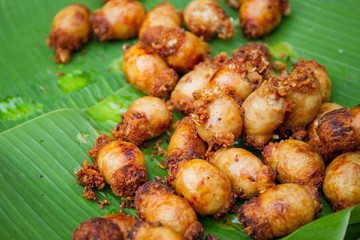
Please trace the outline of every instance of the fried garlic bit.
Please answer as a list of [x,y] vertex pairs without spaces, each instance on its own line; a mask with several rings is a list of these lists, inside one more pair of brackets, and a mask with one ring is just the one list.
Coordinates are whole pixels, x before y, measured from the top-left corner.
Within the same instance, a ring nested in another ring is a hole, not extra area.
[[303,61],[301,58],[299,62],[295,64],[295,66],[300,65],[309,67],[313,69],[316,76],[320,82],[321,87],[322,91],[322,103],[329,102],[329,101],[331,97],[332,84],[325,66],[321,65],[314,59]]
[[152,96],[158,97],[162,99],[167,99],[170,93],[173,89],[175,87],[178,76],[174,70],[168,67],[164,60],[155,52],[153,48],[141,42],[139,42],[127,50],[124,55],[123,62],[123,71],[127,80],[132,86],[146,94]]
[[123,240],[128,239],[128,231],[132,230],[136,222],[136,218],[128,215],[122,214],[110,214],[102,217],[92,218],[88,220],[83,222],[76,228],[72,234],[72,240],[95,239],[101,240],[110,239],[114,239]]
[[232,20],[228,17],[225,11],[221,6],[219,2],[215,0],[192,0],[186,7],[184,11],[184,21],[187,28],[193,33],[198,36],[202,36],[206,40],[210,40],[214,37],[217,36],[222,39],[228,39],[234,37],[234,28]]
[[184,240],[184,239],[181,235],[170,229],[166,227],[162,226],[162,224],[158,223],[153,223],[137,221],[134,226],[132,230],[129,234],[129,240],[180,240]]
[[208,54],[209,48],[206,42],[202,39],[196,36],[190,32],[184,30],[180,28],[171,28],[160,26],[154,26],[149,29],[143,36],[140,40],[147,44],[152,46],[159,55],[167,62],[168,66],[172,68],[178,72],[185,73],[193,69],[195,65],[199,63],[205,59]]
[[285,136],[292,133],[293,137],[300,140],[305,138],[307,134],[306,127],[315,118],[322,103],[322,92],[320,83],[313,70],[313,69],[303,65],[294,65],[292,71],[285,81],[281,82],[287,90],[286,95],[290,99],[294,106],[291,111],[287,112],[283,124],[279,130],[280,135]]
[[198,240],[203,239],[204,232],[202,225],[198,222],[196,214],[190,205],[188,201],[175,194],[175,191],[169,186],[159,181],[155,180],[147,183],[140,187],[136,194],[135,203],[136,210],[139,217],[146,221],[155,223],[159,222],[166,227],[167,227],[188,239]]
[[97,151],[95,160],[98,166],[98,168],[106,183],[110,185],[115,195],[127,197],[133,197],[138,187],[145,183],[148,179],[144,157],[142,153],[134,144],[118,140],[114,140],[109,142],[105,145],[98,146],[97,144],[89,151],[89,155],[93,154],[94,151]]
[[238,138],[241,134],[243,125],[243,110],[238,102],[234,100],[231,96],[221,92],[217,88],[213,90],[204,89],[199,91],[194,94],[195,100],[195,110],[191,115],[192,120],[196,125],[196,129],[200,137],[209,144],[208,150],[206,155],[208,155],[213,147],[217,148],[230,146],[234,144],[234,140]]
[[325,178],[323,186],[323,190],[326,197],[330,201],[333,211],[338,211],[355,205],[360,204],[360,152],[349,152],[341,155],[335,158],[326,169]]
[[90,25],[89,18],[91,13],[88,7],[78,3],[76,3],[68,6],[59,11],[53,20],[49,37],[46,42],[52,49],[56,51],[55,60],[56,63],[68,63],[71,58],[71,52],[75,51],[79,49],[89,40],[90,36]]
[[234,56],[240,50],[244,50],[248,52],[257,50],[263,53],[265,57],[268,61],[270,61],[272,56],[271,55],[270,53],[267,45],[263,43],[259,42],[251,42],[246,44],[245,44],[239,48],[240,49],[234,51],[233,54]]
[[278,85],[276,81],[270,80],[262,83],[262,85],[247,97],[242,106],[244,110],[244,120],[243,139],[246,145],[253,147],[259,150],[263,149],[268,142],[274,137],[274,132],[283,122],[286,112],[290,111],[292,106],[291,102],[287,98],[283,87]]
[[291,9],[288,0],[246,0],[241,6],[239,12],[239,17],[242,30],[243,34],[250,39],[255,38],[259,38],[265,36],[271,32],[279,25],[282,20],[282,16],[283,14],[287,16],[291,14]]
[[175,130],[170,139],[166,154],[167,162],[168,166],[174,162],[181,160],[190,160],[196,158],[200,159],[204,158],[205,152],[206,154],[207,147],[206,143],[200,138],[197,132],[194,124],[190,117],[184,117],[181,122],[177,122],[175,125]]
[[327,162],[335,157],[333,152],[329,152],[327,148],[323,145],[316,130],[319,124],[319,121],[323,115],[336,109],[344,108],[344,107],[338,104],[334,103],[323,103],[320,108],[317,115],[313,121],[307,126],[307,139],[308,143],[314,147],[315,149],[319,151],[324,161]]
[[145,15],[146,11],[142,3],[135,0],[111,0],[106,3],[101,9],[95,11],[93,15],[90,20],[95,34],[100,41],[105,41],[115,39],[123,40],[132,38],[137,36],[139,30]]
[[156,137],[160,135],[168,128],[172,121],[172,112],[168,108],[164,101],[156,97],[147,96],[138,99],[133,102],[125,113],[122,114],[122,121],[116,126],[114,128],[112,132],[114,137],[121,140],[125,141],[130,142],[136,145],[139,145],[146,140]]
[[239,148],[222,148],[209,157],[209,162],[213,164],[224,172],[231,182],[232,188],[234,190],[238,197],[245,199],[249,199],[258,195],[267,189],[275,186],[275,173],[270,167],[263,164],[260,159],[247,150]]
[[197,159],[193,159],[191,160],[183,160],[171,165],[169,171],[169,175],[166,180],[173,186],[177,194],[184,197],[198,214],[202,216],[213,215],[216,219],[228,212],[229,209],[235,201],[230,182],[224,173],[219,169],[205,160]]
[[318,126],[316,127],[316,131],[318,135],[321,142],[320,146],[325,152],[330,153],[335,153],[341,151],[348,151],[353,149],[360,145],[360,104],[351,109],[345,108],[341,108],[330,111],[323,115],[318,122]]
[[265,147],[263,153],[264,163],[271,167],[276,173],[277,180],[281,183],[295,183],[309,185],[319,189],[323,183],[325,172],[325,166],[321,156],[310,144],[299,140],[289,139],[275,143],[271,143]]
[[184,75],[179,81],[176,85],[174,89],[171,94],[170,102],[174,109],[188,114],[194,110],[194,106],[193,104],[194,100],[193,93],[206,87],[209,81],[214,74],[227,60],[227,53],[223,52],[216,56],[211,60],[211,57],[209,56],[202,62],[196,65],[193,70]]
[[182,14],[181,12],[176,10],[174,6],[169,2],[163,2],[161,3],[146,14],[143,22],[139,31],[139,39],[140,39],[144,36],[147,31],[151,31],[151,27],[157,26],[161,26],[171,28],[179,28],[181,27],[182,19]]
[[266,240],[286,236],[302,226],[312,221],[317,218],[322,210],[322,204],[316,189],[310,186],[290,183],[281,184],[267,190],[258,197],[253,198],[242,205],[239,212],[238,217],[244,228],[246,234],[256,240]]
[[226,0],[227,4],[231,7],[235,9],[239,9],[240,7],[246,0]]
[[270,62],[266,58],[262,51],[256,50],[256,49],[248,51],[245,49],[240,49],[235,53],[233,57],[229,59],[227,63],[222,66],[214,75],[208,83],[208,87],[211,89],[217,88],[231,92],[234,92],[234,96],[239,99],[243,101],[251,94],[254,90],[263,80],[263,75],[266,73],[270,66]]

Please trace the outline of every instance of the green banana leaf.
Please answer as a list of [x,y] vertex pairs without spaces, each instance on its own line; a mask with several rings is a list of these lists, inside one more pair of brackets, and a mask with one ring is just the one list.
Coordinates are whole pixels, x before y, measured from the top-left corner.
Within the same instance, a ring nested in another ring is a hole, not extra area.
[[[70,0],[54,1],[36,0],[30,1],[8,0],[0,0],[0,67],[0,132],[0,160],[1,164],[0,173],[0,239],[69,239],[73,230],[83,221],[90,218],[118,212],[121,199],[113,195],[110,189],[106,188],[98,192],[99,199],[106,199],[112,203],[101,210],[99,203],[82,198],[83,187],[77,184],[74,173],[87,157],[86,151],[90,148],[99,133],[108,133],[116,123],[122,120],[120,116],[132,102],[144,95],[128,85],[121,70],[122,46],[127,43],[133,44],[137,40],[103,43],[93,40],[73,56],[71,63],[66,65],[56,65],[49,56],[55,54],[46,46],[45,41],[50,29],[52,19],[59,9],[74,2]],[[291,5],[293,9],[291,17],[286,17],[281,25],[265,40],[275,58],[279,58],[283,53],[290,56],[288,64],[297,61],[300,56],[306,59],[314,58],[326,66],[333,83],[332,101],[351,107],[359,103],[360,77],[360,18],[358,14],[360,2],[355,0],[340,1],[332,0],[292,0]],[[319,219],[304,226],[285,239],[354,239],[360,237],[360,206],[333,213],[326,199],[322,196],[324,209]],[[214,233],[222,239],[248,239],[237,219],[235,214],[227,214],[223,219],[217,220],[207,217],[200,218],[206,232]],[[209,43],[214,55],[222,51],[230,52],[249,41],[242,36],[236,11],[229,8],[221,1],[228,14],[233,17],[237,28],[235,37],[230,40],[215,39]],[[157,176],[165,176],[167,172],[157,166],[164,158],[156,155],[152,161],[150,157],[154,139],[146,149],[142,148],[147,163],[150,180]],[[101,7],[102,3],[97,0],[85,1],[81,1],[93,10]],[[158,4],[159,0],[144,0],[145,5],[149,10]],[[172,1],[177,8],[184,8],[189,1]],[[57,72],[66,73],[63,77],[56,77]],[[243,147],[241,140],[237,140],[236,146]],[[135,214],[134,209],[128,209],[129,214]],[[161,146],[166,149],[167,145],[165,140]],[[180,119],[182,115],[176,112],[176,118]]]

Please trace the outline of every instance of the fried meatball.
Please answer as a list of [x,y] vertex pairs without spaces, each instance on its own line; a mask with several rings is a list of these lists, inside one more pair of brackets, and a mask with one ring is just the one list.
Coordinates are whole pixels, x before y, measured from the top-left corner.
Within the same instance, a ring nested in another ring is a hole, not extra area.
[[325,66],[321,65],[314,59],[303,61],[302,59],[297,63],[294,65],[300,65],[309,67],[313,69],[316,76],[320,82],[321,87],[322,91],[322,103],[329,102],[329,101],[331,97],[332,84]]
[[319,125],[319,121],[323,115],[333,110],[342,108],[344,107],[340,105],[335,103],[323,103],[320,108],[318,113],[314,120],[307,126],[307,131],[308,137],[307,135],[308,143],[312,146],[319,151],[324,161],[326,162],[334,158],[334,153],[328,150],[322,143],[316,131],[317,126]]
[[356,105],[353,109],[342,108],[333,110],[323,115],[318,122],[318,126],[316,127],[316,131],[322,144],[327,150],[329,152],[334,152],[338,151],[351,150],[355,148],[360,145],[360,105]]
[[184,160],[171,165],[169,169],[169,175],[166,180],[175,188],[176,193],[184,197],[198,214],[202,216],[208,215],[212,215],[217,219],[227,212],[234,202],[234,196],[231,189],[231,185],[229,180],[223,172],[219,169],[205,160],[197,159],[193,159],[191,160]]
[[231,7],[235,9],[239,9],[240,7],[246,0],[226,0],[227,4]]
[[207,43],[200,38],[191,33],[180,28],[171,28],[160,26],[154,26],[149,29],[143,36],[141,40],[147,44],[151,45],[160,56],[164,58],[168,65],[168,66],[172,68],[178,72],[185,73],[193,69],[195,65],[199,63],[205,59],[208,54],[208,47]]
[[72,235],[72,240],[84,240],[86,239],[91,240],[95,239],[100,240],[117,240],[128,239],[128,231],[132,229],[136,221],[136,218],[128,215],[122,214],[111,214],[101,217],[93,218],[83,222],[75,229]]
[[234,140],[238,138],[241,134],[243,123],[243,110],[238,102],[228,95],[221,92],[218,89],[212,90],[205,89],[195,93],[194,96],[196,100],[194,104],[195,106],[195,111],[190,115],[196,125],[196,129],[200,137],[209,144],[208,153],[214,147],[216,148],[229,146],[234,144]]
[[198,36],[202,36],[206,40],[210,40],[214,37],[217,36],[222,39],[228,39],[234,37],[234,28],[232,20],[228,17],[225,11],[221,6],[219,2],[215,0],[192,0],[186,7],[184,11],[184,21],[187,28],[193,33]]
[[262,81],[264,75],[268,69],[270,65],[270,63],[262,52],[258,50],[254,50],[248,51],[243,49],[235,53],[233,57],[229,59],[227,63],[222,66],[214,75],[209,82],[208,86],[210,89],[219,88],[222,90],[233,91],[235,96],[243,101],[247,98]]
[[142,3],[135,0],[113,0],[108,2],[100,9],[96,10],[90,20],[95,34],[100,41],[104,41],[116,39],[121,40],[133,38],[137,36],[139,30],[145,15],[146,10]]
[[324,183],[323,184],[323,190],[326,198],[330,201],[333,211],[338,211],[355,205],[360,204],[360,152],[349,152],[341,155],[335,158],[329,165],[326,170]]
[[320,82],[311,68],[301,65],[295,65],[291,73],[283,83],[287,90],[286,96],[291,100],[294,105],[290,112],[287,112],[282,126],[279,132],[282,137],[286,137],[292,133],[293,137],[300,140],[305,138],[307,134],[306,130],[306,126],[314,119],[317,114],[322,102],[322,95]]
[[124,55],[123,62],[123,71],[127,80],[132,86],[146,94],[152,96],[158,97],[163,99],[167,99],[170,93],[175,87],[178,76],[174,70],[169,68],[163,59],[155,52],[153,48],[141,42],[139,42],[133,46],[126,51]]
[[239,212],[238,217],[244,228],[246,234],[252,238],[258,240],[263,240],[276,238],[286,236],[302,226],[312,221],[317,218],[322,210],[322,204],[317,192],[316,189],[310,186],[288,183],[286,184],[281,184],[267,190],[258,197],[253,198],[242,205]]
[[134,229],[129,233],[129,240],[182,240],[184,239],[181,235],[170,229],[161,225],[160,223],[154,223],[136,221]]
[[239,48],[240,49],[234,51],[233,54],[234,55],[241,50],[245,50],[245,51],[249,52],[257,50],[262,52],[267,60],[270,61],[272,56],[271,55],[270,53],[267,45],[263,43],[259,42],[251,42],[246,44],[245,44]]
[[71,58],[70,53],[77,50],[87,43],[90,37],[90,25],[89,18],[91,13],[88,7],[79,3],[75,3],[68,6],[60,10],[56,15],[53,20],[49,37],[46,42],[51,48],[56,51],[55,60],[56,63],[68,63]]
[[247,199],[257,196],[265,190],[274,186],[275,186],[275,174],[273,170],[268,166],[264,165],[257,157],[250,152],[244,149],[238,148],[231,148],[225,150],[219,149],[220,154],[215,154],[209,158],[210,163],[211,163],[223,171],[229,179],[231,183],[233,189],[240,198]]
[[184,117],[181,122],[177,122],[175,125],[175,130],[170,139],[166,154],[167,161],[167,165],[171,165],[174,162],[181,160],[190,160],[195,158],[202,159],[206,153],[207,147],[206,143],[200,138],[197,132],[194,124],[190,117]]
[[286,15],[286,16],[290,15],[291,9],[288,0],[246,0],[241,6],[239,12],[239,17],[242,31],[245,36],[250,39],[255,38],[259,38],[265,36],[274,30],[280,23],[282,19],[282,14]]
[[263,149],[268,142],[273,138],[275,129],[277,129],[282,123],[285,117],[286,112],[290,111],[292,106],[291,101],[288,100],[285,93],[282,88],[277,85],[276,82],[270,81],[264,81],[262,85],[251,94],[244,102],[242,106],[244,110],[244,120],[243,139],[246,145],[253,147],[259,150]]
[[141,151],[134,144],[118,140],[108,142],[106,145],[100,145],[96,144],[89,152],[89,157],[95,151],[97,152],[95,160],[96,164],[106,183],[110,185],[115,195],[127,197],[133,197],[138,187],[145,183],[148,179],[144,157]]
[[122,122],[115,126],[112,132],[114,137],[121,140],[133,143],[136,145],[140,145],[144,141],[156,137],[160,135],[168,128],[172,121],[173,116],[171,111],[169,110],[164,101],[158,98],[154,97],[146,96],[138,99],[133,102],[128,109],[122,116]]
[[263,154],[264,160],[263,158],[264,163],[270,166],[276,173],[277,180],[282,183],[295,183],[309,185],[319,189],[324,181],[325,168],[323,160],[317,151],[309,144],[300,140],[288,139],[275,143],[271,143],[264,148]]
[[175,191],[169,186],[159,181],[155,180],[147,183],[140,187],[136,194],[135,203],[136,210],[139,217],[149,222],[159,222],[166,227],[167,227],[188,239],[203,239],[204,232],[201,224],[198,222],[196,214],[188,202],[188,201],[175,194]]
[[163,2],[161,3],[146,14],[143,22],[139,31],[139,39],[141,39],[147,31],[151,31],[151,27],[157,26],[161,26],[171,28],[179,28],[181,27],[182,19],[182,14],[180,11],[176,11],[175,7],[169,2]]
[[206,87],[209,81],[214,74],[227,60],[227,56],[225,52],[222,53],[216,56],[211,61],[211,57],[207,57],[204,61],[196,65],[193,70],[184,75],[179,81],[173,91],[172,90],[170,101],[175,110],[183,112],[187,114],[191,113],[194,109],[193,103],[194,101],[193,93],[198,90],[202,89]]

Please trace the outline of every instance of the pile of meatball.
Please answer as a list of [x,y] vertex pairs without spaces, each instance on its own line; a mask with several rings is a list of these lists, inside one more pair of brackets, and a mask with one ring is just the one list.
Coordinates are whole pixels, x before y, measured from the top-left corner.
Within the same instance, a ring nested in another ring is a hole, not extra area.
[[[88,152],[94,163],[89,165],[86,160],[80,170],[76,172],[78,183],[84,185],[84,198],[97,199],[94,188],[101,189],[108,183],[115,194],[133,202],[139,219],[123,214],[113,214],[84,221],[73,233],[73,239],[204,239],[204,230],[196,216],[212,216],[217,219],[236,208],[232,208],[237,198],[248,200],[236,211],[247,235],[254,239],[271,239],[285,236],[317,218],[323,209],[318,190],[322,189],[335,212],[360,203],[360,104],[350,109],[334,103],[329,103],[331,92],[331,83],[327,70],[315,60],[299,60],[289,72],[285,64],[273,63],[267,46],[261,43],[249,43],[233,51],[229,58],[225,52],[211,58],[209,46],[205,41],[217,36],[225,39],[234,36],[233,24],[217,1],[209,0],[195,0],[189,3],[184,12],[177,11],[171,3],[163,2],[147,13],[142,4],[134,0],[110,0],[89,19],[95,33],[101,41],[139,36],[140,42],[124,50],[123,70],[127,80],[132,86],[148,95],[133,102],[122,116],[122,121],[113,128],[112,136],[102,135],[97,137],[94,147]],[[227,1],[234,7],[240,5],[240,20],[244,34],[250,38],[263,36],[271,31],[281,20],[281,15],[289,13],[288,1],[253,0],[239,1]],[[168,174],[163,181],[160,177],[148,182],[147,166],[142,153],[138,147],[146,141],[159,136],[173,125],[173,109],[186,114],[182,120],[175,123],[165,156]],[[66,38],[74,48],[62,47],[59,40],[65,33],[57,30],[61,19],[72,17],[72,21],[84,21],[90,13],[84,5],[74,4],[63,10],[55,18],[49,40],[61,63],[86,40],[87,31],[77,31],[78,38]],[[247,147],[262,151],[262,160],[247,150],[234,147],[235,140],[241,138]],[[191,32],[181,29],[182,19]],[[262,7],[268,11],[253,11]]]

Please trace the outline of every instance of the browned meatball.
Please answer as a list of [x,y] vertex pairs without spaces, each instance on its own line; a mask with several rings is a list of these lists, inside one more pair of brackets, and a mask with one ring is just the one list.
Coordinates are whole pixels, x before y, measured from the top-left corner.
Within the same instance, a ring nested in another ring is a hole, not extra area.
[[310,144],[299,140],[290,139],[288,140],[283,140],[277,143],[271,143],[265,147],[263,153],[264,163],[270,166],[276,173],[278,181],[282,183],[294,183],[310,185],[316,188],[320,188],[324,180],[325,168],[324,163],[321,157]]
[[211,57],[207,57],[204,61],[196,65],[193,70],[189,72],[182,77],[177,84],[175,88],[172,92],[170,101],[175,110],[181,111],[187,114],[191,113],[194,109],[193,101],[195,101],[193,95],[194,91],[200,90],[206,87],[209,81],[216,71],[226,62],[227,58],[227,53],[223,52],[216,56],[211,60]]
[[144,36],[146,31],[151,31],[151,27],[157,26],[161,26],[171,28],[180,28],[182,21],[182,13],[177,11],[176,10],[173,5],[169,2],[162,2],[157,6],[147,13],[139,31],[139,39],[140,39]]
[[236,52],[233,57],[229,59],[227,63],[222,66],[214,75],[208,83],[208,87],[211,89],[217,88],[231,92],[233,92],[234,97],[238,98],[239,100],[244,101],[254,90],[263,80],[263,76],[267,71],[270,65],[270,63],[262,52],[256,49],[249,51],[246,49],[242,49]]
[[88,7],[79,3],[75,3],[68,6],[59,11],[55,17],[52,23],[51,30],[49,37],[46,42],[52,49],[56,51],[55,60],[56,63],[68,63],[71,58],[70,53],[79,49],[89,40],[90,36],[90,25],[89,18],[91,13]]
[[209,40],[216,36],[222,39],[226,39],[230,38],[234,36],[234,28],[232,20],[228,17],[226,13],[218,1],[214,0],[192,0],[186,7],[184,11],[184,21],[187,28],[193,33],[198,36],[202,36],[205,40]]
[[340,105],[335,103],[323,103],[320,108],[318,113],[314,120],[307,126],[308,139],[308,143],[313,146],[313,147],[319,151],[324,161],[326,162],[333,159],[334,158],[334,154],[333,152],[329,152],[328,150],[323,144],[320,140],[320,139],[316,131],[317,126],[319,125],[319,121],[323,115],[333,110],[342,108],[344,107]]
[[93,218],[83,222],[75,229],[72,235],[72,240],[91,240],[95,239],[100,240],[113,240],[118,239],[116,240],[128,239],[128,231],[132,229],[136,221],[136,218],[128,215],[122,214],[111,214],[101,217]]
[[255,240],[262,240],[271,239],[286,236],[302,226],[312,221],[317,218],[322,210],[322,204],[317,192],[316,189],[310,186],[288,183],[279,185],[267,190],[258,197],[253,198],[242,205],[238,217],[244,227],[245,233]]
[[169,68],[166,64],[164,60],[155,52],[153,48],[141,42],[139,42],[133,46],[125,52],[123,60],[123,71],[128,81],[132,86],[146,94],[164,99],[168,98],[170,93],[173,89],[175,87],[178,76],[174,70]]
[[137,221],[135,224],[135,226],[129,234],[129,240],[182,240],[184,239],[181,235],[170,229],[166,227],[162,226],[162,224],[158,223],[153,223]]
[[[103,145],[101,141],[96,141],[96,145],[89,151],[89,156],[94,158],[99,170],[103,177],[106,183],[110,185],[114,194],[127,197],[133,197],[138,187],[145,183],[148,179],[144,157],[141,151],[134,144],[118,140],[110,141]],[[103,138],[101,136],[97,138]]]
[[279,25],[282,19],[282,14],[289,15],[291,11],[288,0],[247,0],[240,6],[239,17],[240,21],[242,30],[244,35],[248,38],[259,38],[264,36],[271,32],[275,28]]
[[175,130],[170,139],[166,154],[167,164],[170,165],[174,162],[181,160],[190,160],[195,158],[202,159],[206,152],[207,146],[205,142],[200,138],[196,130],[195,125],[192,120],[188,117],[184,117],[181,122],[177,122],[175,125]]
[[139,30],[145,15],[146,10],[142,3],[135,0],[111,0],[106,3],[101,9],[95,11],[93,16],[91,18],[91,23],[94,30],[95,35],[99,38],[100,41],[105,41],[114,39],[118,39],[120,40],[133,38],[137,36]]
[[189,32],[179,28],[171,28],[160,26],[156,26],[150,28],[143,36],[141,39],[144,42],[152,46],[158,54],[164,58],[168,65],[170,67],[179,72],[185,73],[193,69],[195,65],[204,60],[208,54],[209,49],[207,43],[200,38]]
[[136,194],[135,203],[136,210],[139,217],[149,222],[159,222],[164,226],[169,228],[188,239],[203,239],[204,232],[202,226],[198,221],[195,211],[191,207],[188,201],[176,195],[174,190],[169,186],[159,181],[155,180],[147,183],[140,187]]
[[241,134],[243,123],[243,110],[238,102],[228,95],[221,92],[217,89],[211,90],[204,89],[194,94],[196,100],[195,104],[195,110],[191,115],[192,120],[195,122],[197,132],[202,139],[208,143],[208,154],[213,147],[217,148],[229,146],[234,144],[234,140],[238,138]]
[[355,205],[360,204],[360,152],[348,152],[350,153],[345,153],[335,158],[326,169],[325,178],[323,186],[323,190],[326,197],[330,202],[333,210],[338,211]]
[[172,112],[168,108],[164,101],[158,98],[154,97],[146,96],[138,99],[133,102],[128,109],[122,116],[122,122],[115,126],[112,132],[115,138],[130,142],[136,145],[140,145],[144,141],[156,137],[160,135],[168,128],[172,121]]
[[234,202],[234,196],[232,193],[230,181],[222,171],[205,160],[197,159],[193,159],[191,160],[184,160],[176,163],[170,166],[169,173],[167,180],[175,189],[176,193],[184,197],[190,204],[198,214],[203,216],[208,215],[212,215],[217,219],[227,212]]
[[213,164],[224,172],[231,182],[232,188],[240,198],[247,199],[257,196],[264,191],[269,188],[275,186],[275,173],[270,167],[263,164],[260,159],[247,150],[239,148],[232,148],[228,149],[220,149],[208,159]]

